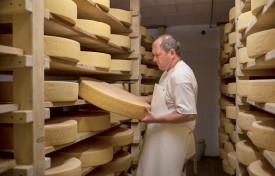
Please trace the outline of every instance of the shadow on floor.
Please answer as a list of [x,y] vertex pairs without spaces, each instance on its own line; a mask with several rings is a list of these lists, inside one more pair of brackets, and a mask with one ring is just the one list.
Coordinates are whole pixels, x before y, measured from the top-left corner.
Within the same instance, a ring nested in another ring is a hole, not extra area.
[[223,171],[222,164],[222,160],[218,157],[202,157],[202,159],[201,160],[197,162],[197,174],[194,174],[193,167],[193,162],[191,161],[190,160],[187,164],[187,176],[229,176]]

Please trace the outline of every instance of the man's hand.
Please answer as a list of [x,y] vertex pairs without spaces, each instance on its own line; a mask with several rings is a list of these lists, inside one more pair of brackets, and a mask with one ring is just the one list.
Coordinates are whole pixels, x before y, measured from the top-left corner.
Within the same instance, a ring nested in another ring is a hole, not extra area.
[[146,111],[145,115],[143,119],[141,119],[141,122],[150,123],[156,123],[157,118],[156,120],[156,114],[154,114],[150,111],[148,110],[150,109],[146,109]]

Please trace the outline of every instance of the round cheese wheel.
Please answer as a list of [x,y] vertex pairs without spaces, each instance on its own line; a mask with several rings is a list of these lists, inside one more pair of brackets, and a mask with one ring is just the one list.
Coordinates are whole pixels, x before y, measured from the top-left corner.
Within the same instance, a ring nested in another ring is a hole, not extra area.
[[231,152],[235,150],[234,147],[233,143],[230,141],[225,141],[224,144],[224,149],[227,153]]
[[232,22],[233,22],[235,18],[235,14],[236,8],[235,6],[233,7],[229,10],[229,21]]
[[233,123],[232,122],[230,123],[225,123],[224,129],[227,134],[231,134],[234,130],[235,127]]
[[233,23],[226,23],[224,27],[224,34],[229,34],[231,31],[233,25],[231,24]]
[[231,32],[228,36],[229,40],[229,44],[230,46],[234,46],[237,40],[237,38],[236,34],[237,36],[236,32]]
[[237,57],[233,57],[229,59],[229,61],[230,69],[236,69],[237,65]]
[[122,9],[110,8],[108,13],[110,14],[118,20],[127,26],[131,26],[132,22],[132,15],[130,11],[127,11]]
[[261,11],[264,6],[269,1],[267,0],[251,0],[251,10],[253,15],[256,16],[257,16],[257,14]]
[[223,132],[219,132],[218,135],[219,141],[219,145],[222,146],[223,146],[224,142],[229,140],[229,135],[228,134]]
[[235,170],[229,166],[228,161],[225,159],[223,159],[222,163],[223,163],[222,167],[223,167],[224,172],[231,175],[235,174]]
[[81,51],[80,54],[80,60],[79,64],[82,64],[87,65],[93,67],[101,68],[106,69],[110,69],[111,65],[111,56],[108,54],[96,52],[91,52]]
[[153,77],[154,75],[154,73],[155,69],[151,68],[147,68],[145,76],[149,77]]
[[112,122],[116,122],[128,120],[131,118],[127,117],[114,113],[110,112],[112,113],[110,113],[111,119]]
[[236,156],[236,152],[234,151],[232,151],[228,153],[227,157],[228,165],[232,168],[236,170],[237,170],[238,161]]
[[236,106],[226,106],[226,118],[232,119],[236,119],[236,110],[237,112]]
[[124,48],[129,49],[130,49],[131,44],[130,39],[130,37],[116,34],[112,34],[111,33],[109,42]]
[[115,174],[111,171],[108,169],[104,169],[100,167],[97,167],[94,169],[85,176],[115,176]]
[[248,99],[256,102],[265,103],[275,103],[275,79],[268,79],[264,80],[264,79],[262,80],[250,80],[248,87],[247,97]]
[[140,26],[140,31],[142,38],[145,38],[147,35],[147,28],[143,26]]
[[110,70],[119,71],[128,71],[128,72],[132,71],[132,60],[126,60],[112,59],[111,62]]
[[141,64],[140,67],[140,73],[141,75],[145,75],[147,71],[147,65],[145,65]]
[[253,58],[248,57],[247,48],[248,47],[242,47],[244,48],[240,48],[238,53],[240,53],[238,55],[239,59],[239,63],[242,64],[252,61],[256,60]]
[[229,43],[225,43],[227,44],[224,44],[224,50],[225,54],[229,54],[233,48],[232,49],[232,45],[231,47]]
[[273,176],[275,172],[275,169],[271,166],[270,165],[267,161],[263,160],[259,160],[252,162],[247,169],[249,173],[249,176]]
[[146,49],[144,48],[146,47],[140,46],[140,52],[143,58],[145,55]]
[[222,148],[220,148],[220,158],[222,159],[226,159],[227,158],[227,154],[229,154]]
[[237,80],[237,95],[244,97],[247,97],[248,88],[249,80]]
[[153,60],[153,56],[152,52],[146,51],[144,57],[144,59],[149,60]]
[[228,87],[226,88],[228,88],[227,93],[233,95],[235,95],[237,90],[236,82],[231,82],[233,83],[228,83]]
[[102,9],[106,12],[108,12],[110,8],[110,0],[91,0],[94,2]]
[[237,26],[237,30],[239,33],[243,33],[250,24],[256,19],[254,15],[253,16],[251,11],[247,11],[249,12],[242,13],[238,18]]

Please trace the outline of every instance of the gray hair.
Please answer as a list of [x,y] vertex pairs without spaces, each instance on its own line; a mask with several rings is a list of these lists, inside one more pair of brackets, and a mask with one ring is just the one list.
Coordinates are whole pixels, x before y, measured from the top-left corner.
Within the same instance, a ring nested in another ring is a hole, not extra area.
[[172,49],[175,49],[177,56],[180,56],[180,44],[172,35],[168,34],[165,34],[160,36],[156,39],[162,39],[161,44],[160,42],[160,46],[166,53],[168,52]]

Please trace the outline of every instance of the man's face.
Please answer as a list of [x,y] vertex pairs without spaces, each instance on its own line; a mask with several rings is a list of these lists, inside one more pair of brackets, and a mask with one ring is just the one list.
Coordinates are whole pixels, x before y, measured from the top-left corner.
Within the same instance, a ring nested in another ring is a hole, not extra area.
[[153,61],[156,62],[160,70],[165,71],[170,67],[172,60],[170,56],[170,50],[167,54],[160,46],[160,44],[161,40],[159,39],[153,43],[152,49],[153,57],[154,55]]

